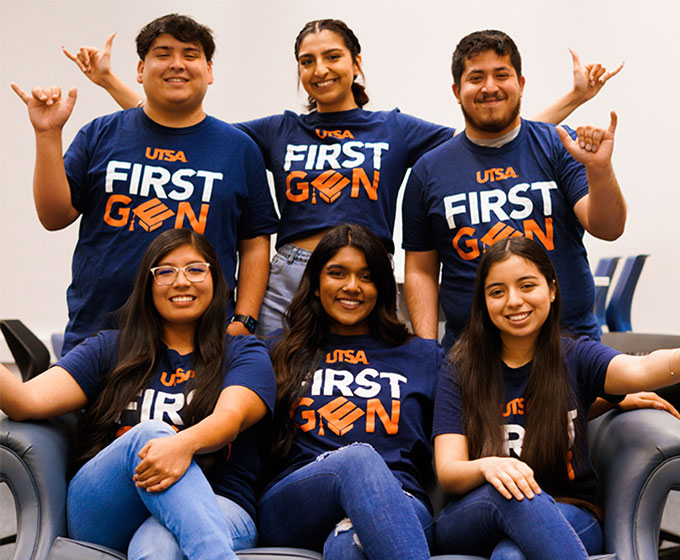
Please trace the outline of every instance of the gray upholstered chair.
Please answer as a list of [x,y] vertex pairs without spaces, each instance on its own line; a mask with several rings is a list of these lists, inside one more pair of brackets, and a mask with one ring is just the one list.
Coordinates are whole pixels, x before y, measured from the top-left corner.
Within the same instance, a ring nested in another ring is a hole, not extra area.
[[[600,476],[600,483],[605,511],[605,550],[619,556],[604,556],[624,560],[656,560],[660,522],[667,495],[673,489],[680,489],[680,422],[667,413],[655,410],[640,410],[623,413],[612,411],[589,424],[589,434],[594,462]],[[73,428],[73,415],[40,422],[14,422],[6,419],[0,420],[0,481],[7,483],[16,501],[18,534],[15,558],[23,560],[79,560],[125,558],[121,553],[66,538],[65,508],[67,451]],[[253,549],[239,552],[239,558],[251,560],[304,560],[321,559],[318,553],[291,549]],[[435,558],[464,560],[465,556],[444,555]]]

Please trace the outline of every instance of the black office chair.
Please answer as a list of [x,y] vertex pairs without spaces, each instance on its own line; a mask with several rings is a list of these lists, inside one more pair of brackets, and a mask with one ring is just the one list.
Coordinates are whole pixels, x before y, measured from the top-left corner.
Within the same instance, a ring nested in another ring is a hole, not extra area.
[[0,320],[0,329],[14,358],[14,360],[21,374],[23,380],[26,381],[45,371],[50,366],[50,355],[49,351],[43,343],[20,320],[14,319],[7,319],[5,320]]

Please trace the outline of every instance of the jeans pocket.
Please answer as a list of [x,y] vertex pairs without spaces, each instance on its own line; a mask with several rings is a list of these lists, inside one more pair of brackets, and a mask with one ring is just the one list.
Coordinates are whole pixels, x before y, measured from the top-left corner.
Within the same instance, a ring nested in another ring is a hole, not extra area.
[[283,256],[277,253],[272,259],[270,265],[270,275],[280,273],[285,267],[287,263],[287,259]]

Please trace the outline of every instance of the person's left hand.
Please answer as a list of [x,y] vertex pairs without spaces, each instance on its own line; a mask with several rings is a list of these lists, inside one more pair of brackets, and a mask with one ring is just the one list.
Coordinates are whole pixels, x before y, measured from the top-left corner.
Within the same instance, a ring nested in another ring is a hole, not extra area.
[[606,129],[598,128],[590,126],[578,127],[576,131],[577,139],[573,140],[562,126],[557,126],[556,129],[560,139],[567,150],[578,162],[586,166],[606,166],[610,165],[614,146],[614,137],[618,119],[615,111],[610,111],[610,126]]
[[165,490],[182,477],[190,465],[193,455],[178,435],[173,435],[166,437],[156,438],[148,441],[138,455],[142,460],[137,467],[133,479],[137,487],[145,489],[149,492],[160,492]]
[[598,63],[582,64],[577,53],[569,49],[572,57],[573,65],[573,76],[574,80],[573,85],[574,92],[578,95],[582,103],[597,95],[607,81],[620,72],[624,65],[622,62],[617,68],[609,73],[605,67]]
[[665,410],[680,420],[680,414],[674,406],[654,392],[641,392],[637,393],[629,394],[617,405],[623,411],[647,408],[653,408],[661,410]]

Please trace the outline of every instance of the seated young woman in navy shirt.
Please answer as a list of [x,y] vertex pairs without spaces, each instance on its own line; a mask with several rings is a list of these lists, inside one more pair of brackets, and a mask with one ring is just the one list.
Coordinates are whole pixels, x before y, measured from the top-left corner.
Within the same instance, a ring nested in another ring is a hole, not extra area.
[[396,285],[389,256],[378,237],[359,225],[339,225],[325,234],[310,257],[300,286],[287,311],[284,331],[275,333],[270,341],[272,360],[277,378],[278,396],[274,424],[274,457],[279,461],[273,479],[260,498],[257,517],[262,545],[304,547],[323,551],[327,560],[398,558],[402,560],[429,559],[428,543],[433,537],[433,522],[430,504],[421,483],[431,471],[430,426],[437,374],[444,357],[438,342],[411,336],[396,315]]
[[645,357],[627,356],[586,337],[575,339],[560,337],[560,293],[553,265],[543,248],[533,240],[516,236],[489,246],[478,267],[471,313],[467,327],[449,355],[453,368],[440,377],[437,389],[433,430],[437,476],[444,491],[459,496],[445,507],[437,520],[437,544],[441,551],[509,558],[583,559],[602,550],[601,512],[586,437],[587,412],[595,398],[658,388],[680,381],[680,349],[656,351]]
[[172,229],[153,239],[142,259],[132,293],[120,313],[120,330],[101,331],[81,343],[47,371],[24,384],[0,365],[0,391],[3,411],[15,420],[46,418],[85,408],[77,435],[76,461],[78,469],[68,488],[67,509],[70,536],[128,552],[128,558],[190,558],[213,559],[237,558],[233,550],[256,545],[254,484],[260,468],[259,445],[272,412],[275,396],[274,374],[265,346],[253,337],[232,337],[226,334],[227,285],[215,253],[206,238],[189,230]]

